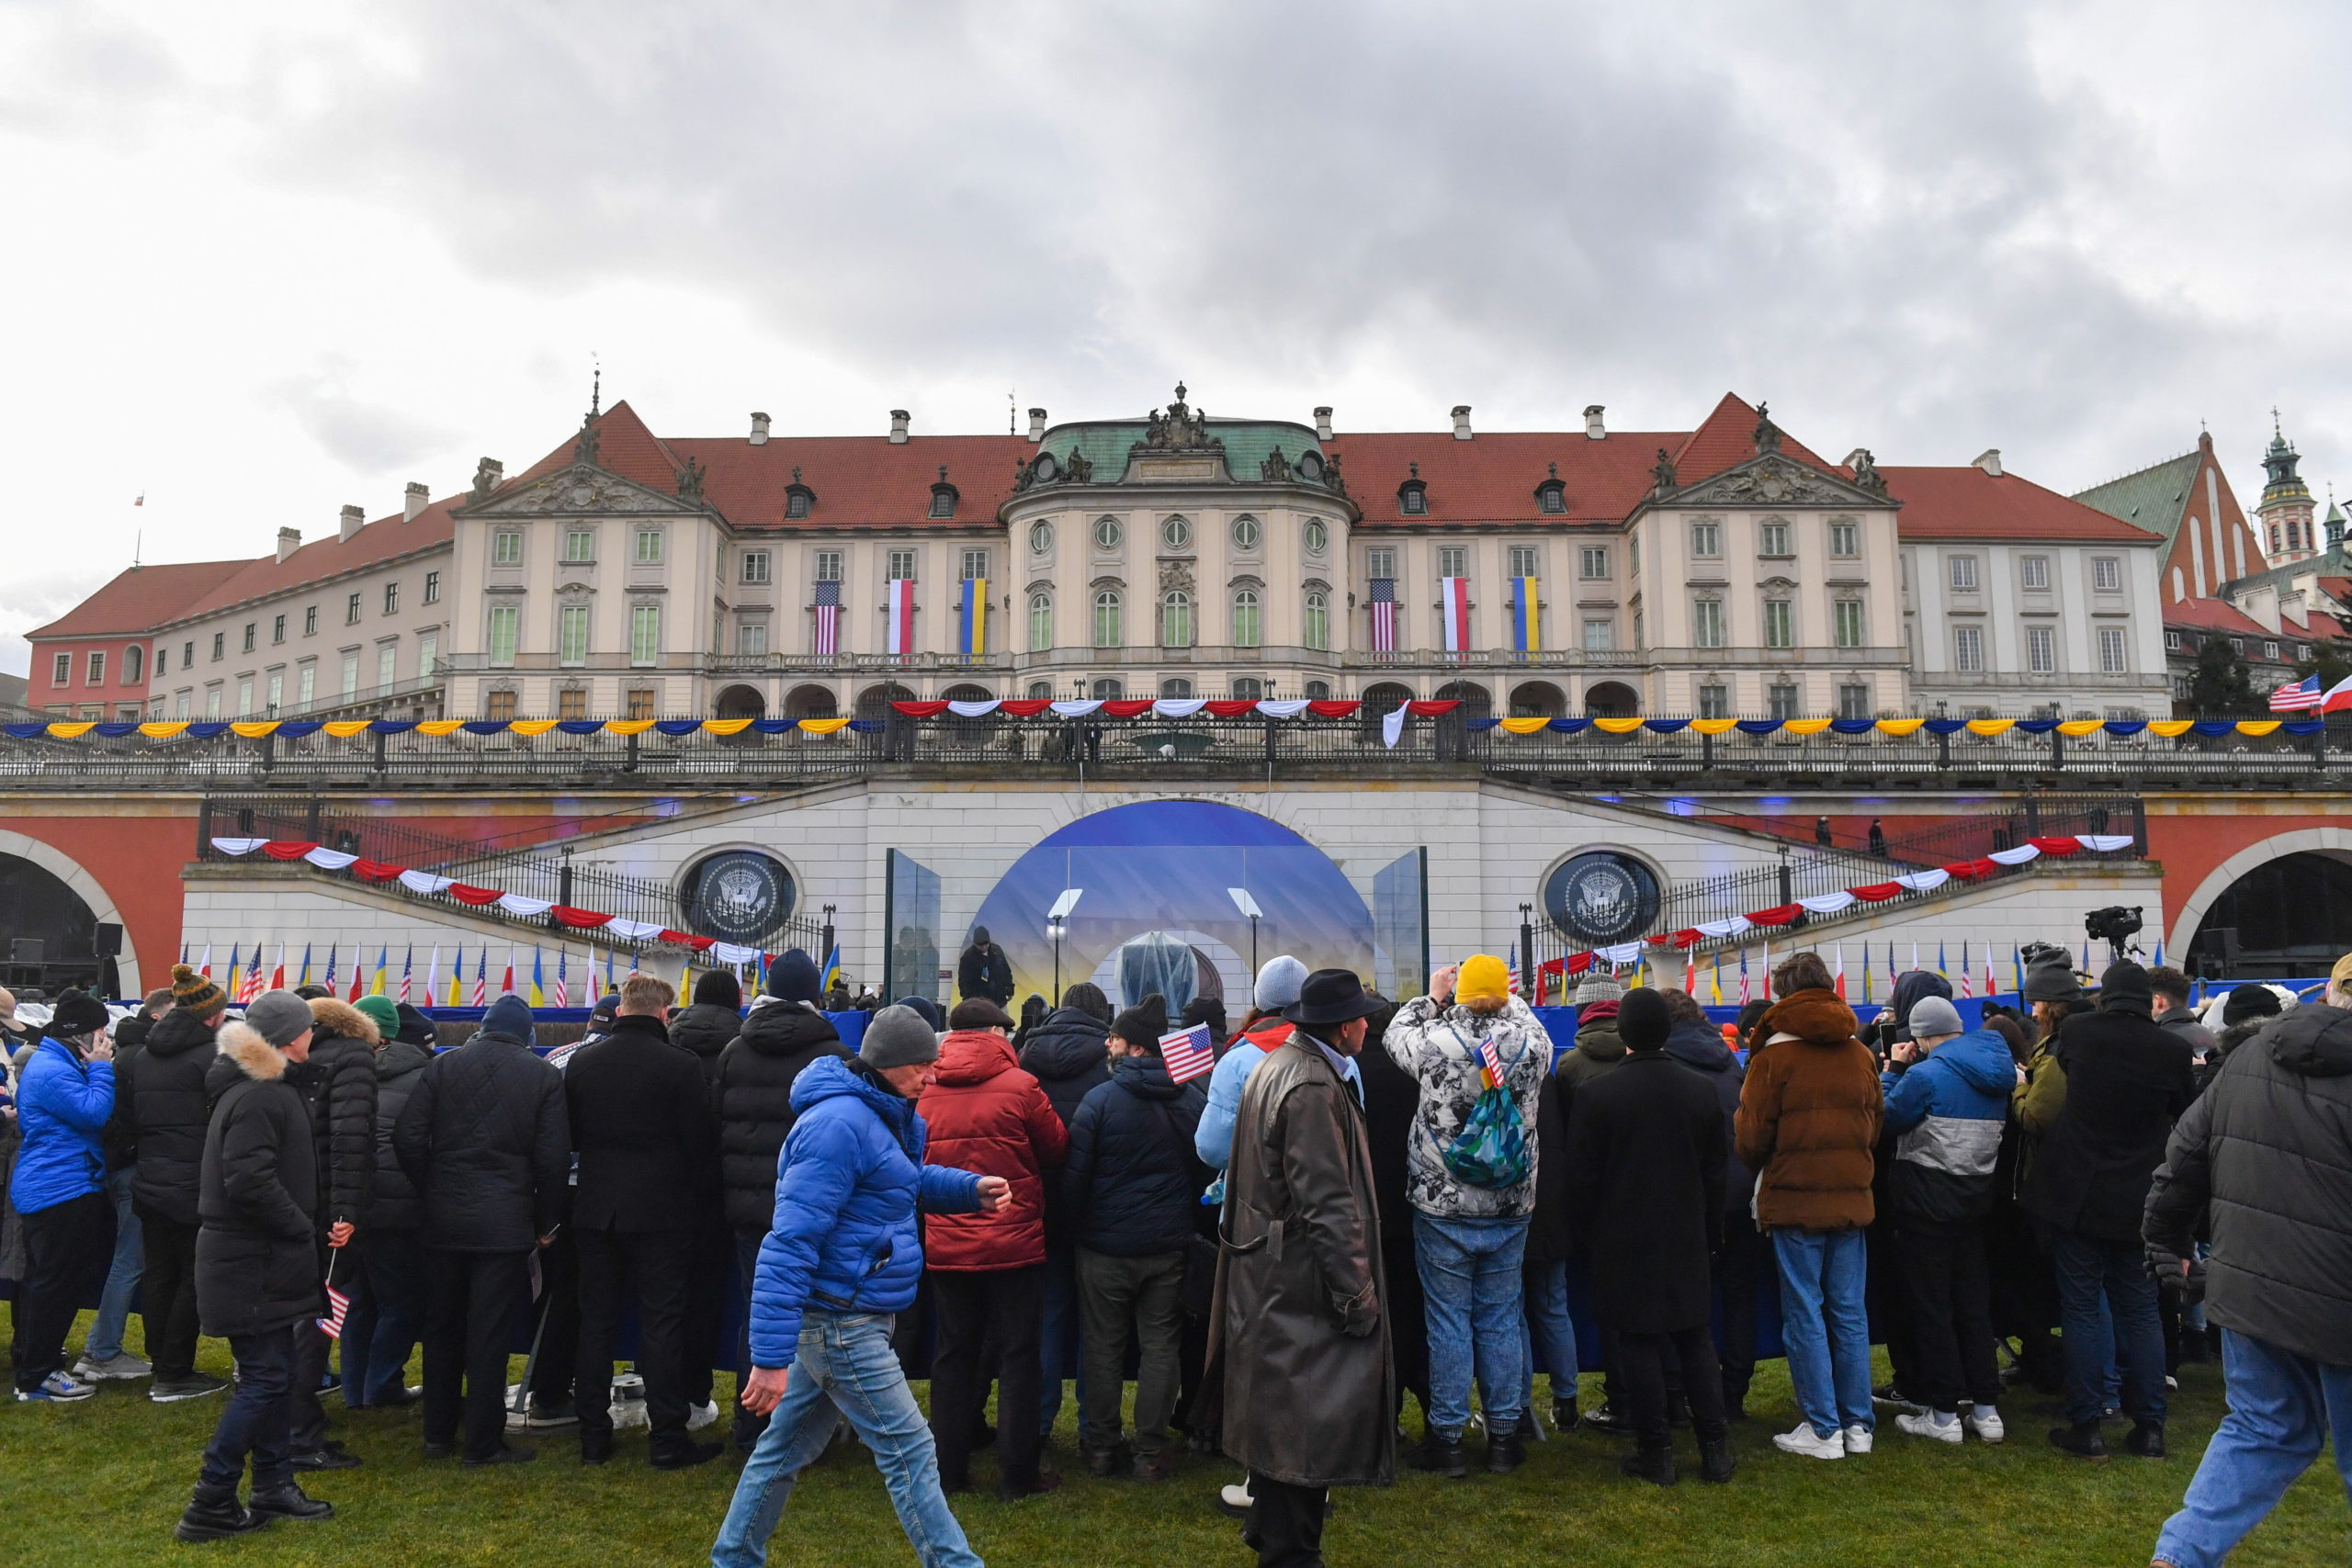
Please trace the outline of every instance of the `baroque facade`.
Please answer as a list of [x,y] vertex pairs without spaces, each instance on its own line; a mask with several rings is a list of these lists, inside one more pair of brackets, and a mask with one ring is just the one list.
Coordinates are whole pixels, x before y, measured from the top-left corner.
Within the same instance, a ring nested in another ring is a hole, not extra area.
[[2166,537],[2004,471],[1996,452],[1956,468],[1879,466],[1866,449],[1830,463],[1733,395],[1690,431],[1614,432],[1593,406],[1581,431],[1478,433],[1464,406],[1439,431],[1341,434],[1324,408],[1309,423],[1206,415],[1183,389],[1147,417],[1052,423],[1035,409],[1025,435],[917,435],[903,411],[874,437],[778,437],[762,414],[737,438],[658,436],[626,402],[593,412],[576,434],[514,479],[485,458],[468,491],[435,502],[414,484],[401,512],[371,522],[346,506],[334,536],[305,545],[290,527],[260,560],[134,568],[34,638],[33,705],[82,717],[795,716],[873,711],[889,698],[1084,695],[1455,697],[1492,712],[1863,716],[1939,711],[2111,716],[2167,706],[2158,582]]

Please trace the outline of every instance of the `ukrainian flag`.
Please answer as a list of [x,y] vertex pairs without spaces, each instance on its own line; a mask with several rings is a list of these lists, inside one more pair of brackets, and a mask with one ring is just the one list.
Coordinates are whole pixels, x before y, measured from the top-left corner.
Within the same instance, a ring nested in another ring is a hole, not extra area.
[[840,980],[842,969],[841,951],[837,942],[827,957],[820,978],[820,998]]
[[988,581],[984,578],[968,578],[962,582],[959,608],[959,652],[967,658],[978,659],[985,654],[985,630]]
[[1515,649],[1522,653],[1540,650],[1540,606],[1538,580],[1531,577],[1512,578],[1512,626]]
[[546,1005],[543,988],[544,980],[541,951],[535,942],[534,955],[528,996],[530,1004],[535,1008]]

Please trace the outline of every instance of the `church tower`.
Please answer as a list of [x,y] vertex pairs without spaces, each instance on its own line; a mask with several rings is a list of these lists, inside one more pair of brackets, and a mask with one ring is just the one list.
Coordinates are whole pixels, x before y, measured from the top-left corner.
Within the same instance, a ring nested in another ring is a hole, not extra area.
[[2274,438],[2262,459],[2267,480],[2256,512],[2257,536],[2272,567],[2301,561],[2318,554],[2324,547],[2316,533],[2314,498],[2297,472],[2300,457],[2293,446],[2285,440],[2278,423],[2278,411],[2274,408]]

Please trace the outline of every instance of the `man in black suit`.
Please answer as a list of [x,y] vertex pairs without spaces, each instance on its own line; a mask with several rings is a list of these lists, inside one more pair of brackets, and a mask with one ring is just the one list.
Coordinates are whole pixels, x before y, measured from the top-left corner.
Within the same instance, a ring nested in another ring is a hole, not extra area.
[[575,1397],[583,1464],[608,1461],[613,1442],[609,1398],[616,1325],[624,1301],[633,1296],[639,1311],[638,1363],[646,1383],[652,1466],[664,1470],[684,1469],[714,1458],[719,1447],[690,1442],[684,1356],[688,1280],[695,1231],[716,1209],[718,1138],[697,1058],[670,1042],[663,1019],[675,993],[665,981],[635,974],[625,984],[610,1034],[577,1054],[562,1074],[579,1166],[571,1215],[578,1260],[581,1323]]

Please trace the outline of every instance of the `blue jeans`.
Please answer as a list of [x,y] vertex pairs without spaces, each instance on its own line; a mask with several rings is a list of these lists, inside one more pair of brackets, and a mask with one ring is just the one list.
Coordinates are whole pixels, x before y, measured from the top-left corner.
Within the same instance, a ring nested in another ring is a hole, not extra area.
[[2222,1353],[2229,1412],[2212,1437],[2184,1499],[2184,1507],[2165,1521],[2154,1551],[2154,1561],[2182,1568],[2217,1568],[2316,1459],[2332,1432],[2335,1461],[2348,1495],[2352,1495],[2352,1367],[2319,1363],[2224,1327]]
[[1522,1409],[1533,1404],[1534,1348],[1541,1347],[1554,1401],[1577,1397],[1579,1365],[1577,1344],[1567,1299],[1566,1261],[1530,1266],[1524,1281],[1524,1314],[1521,1339],[1524,1371]]
[[115,1246],[96,1317],[85,1342],[85,1355],[93,1361],[108,1361],[122,1352],[122,1338],[133,1296],[144,1269],[141,1225],[132,1208],[130,1191],[135,1170],[128,1168],[108,1174],[105,1189],[115,1213]]
[[2162,1421],[2166,1412],[2165,1354],[2155,1284],[2146,1272],[2141,1243],[2105,1241],[2062,1229],[2051,1232],[2060,1303],[2064,1373],[2064,1407],[2071,1422],[2098,1420],[2109,1384],[2111,1365],[2121,1362],[2121,1408],[2128,1418]]
[[229,1336],[238,1374],[232,1396],[218,1420],[214,1435],[204,1451],[196,1495],[202,1501],[232,1501],[250,1457],[254,1491],[262,1492],[291,1480],[291,1381],[295,1358],[295,1325],[288,1325],[259,1333]]
[[1080,1352],[1082,1346],[1081,1314],[1077,1282],[1075,1248],[1048,1250],[1040,1346],[1043,1367],[1040,1416],[1040,1437],[1050,1438],[1064,1402],[1064,1370],[1076,1367],[1076,1402],[1082,1410],[1087,1382]]
[[1849,1427],[1873,1427],[1869,1331],[1865,1301],[1867,1270],[1866,1233],[1857,1228],[1835,1231],[1774,1230],[1771,1235],[1781,1281],[1782,1334],[1787,1361],[1799,1408],[1818,1437],[1828,1438]]
[[425,1259],[419,1232],[362,1227],[344,1252],[338,1278],[352,1300],[339,1348],[343,1398],[347,1408],[379,1404],[403,1392],[406,1365],[421,1337],[425,1314]]
[[1512,1430],[1518,1423],[1526,1380],[1521,1302],[1522,1261],[1529,1221],[1525,1217],[1450,1221],[1417,1212],[1414,1218],[1417,1267],[1423,1287],[1430,1363],[1430,1398],[1427,1427],[1445,1441],[1457,1441],[1470,1416],[1469,1403],[1475,1368],[1489,1432]]
[[786,1389],[745,1465],[711,1555],[714,1568],[763,1568],[767,1548],[799,1472],[821,1454],[840,1415],[846,1417],[876,1459],[903,1529],[923,1568],[983,1568],[944,1499],[930,1427],[910,1390],[891,1343],[893,1319],[888,1314],[811,1312],[806,1312]]

